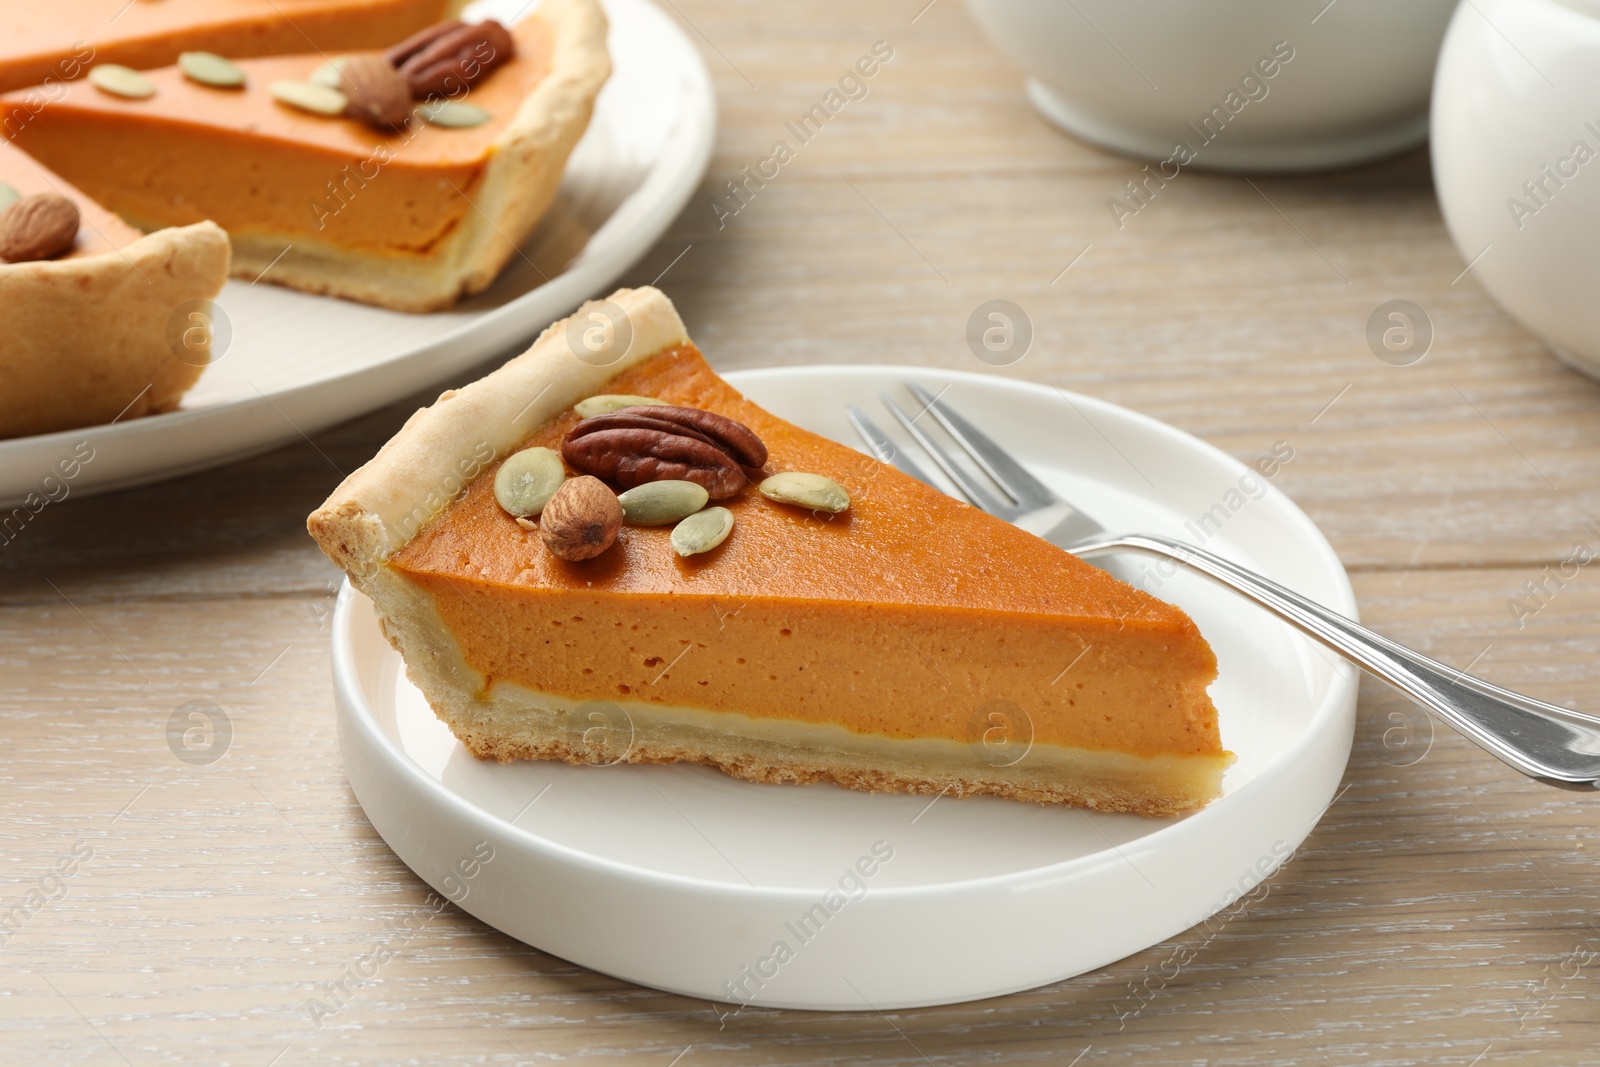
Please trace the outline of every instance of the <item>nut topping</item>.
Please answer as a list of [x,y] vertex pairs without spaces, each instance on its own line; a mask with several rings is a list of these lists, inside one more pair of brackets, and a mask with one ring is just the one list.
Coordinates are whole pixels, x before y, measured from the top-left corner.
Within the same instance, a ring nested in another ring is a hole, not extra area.
[[571,434],[563,441],[561,451],[568,465],[575,469],[606,478],[626,488],[632,488],[649,482],[669,479],[690,481],[705,487],[711,499],[718,500],[733,496],[744,486],[746,478],[739,466],[726,452],[701,437],[649,428],[603,429],[575,437]]
[[573,410],[582,418],[612,413],[625,408],[644,406],[668,406],[665,401],[649,397],[626,394],[601,394],[586,398],[575,405]]
[[243,70],[224,57],[208,52],[190,51],[179,54],[177,66],[186,77],[198,83],[218,88],[237,88],[246,85],[247,78]]
[[540,531],[545,544],[554,555],[570,561],[588,560],[602,553],[614,543],[623,518],[622,508],[611,490],[595,477],[580,476],[566,480],[544,505],[540,519]]
[[406,125],[412,113],[412,94],[406,79],[379,54],[363,53],[347,57],[340,65],[340,87],[347,97],[347,114],[378,129],[400,129]]
[[494,69],[515,56],[516,44],[509,31],[497,21],[488,20],[476,24],[446,23],[425,30],[390,50],[386,56],[407,82],[414,97],[420,99],[443,95],[454,96],[479,83]]
[[56,193],[39,193],[20,199],[0,212],[0,260],[12,263],[50,259],[70,249],[75,241],[80,221],[79,209],[72,201]]
[[774,501],[832,513],[841,513],[850,507],[850,499],[846,490],[836,482],[823,476],[802,472],[783,472],[764,479],[757,489],[765,497]]
[[512,454],[501,465],[494,478],[494,495],[501,508],[515,518],[538,515],[564,481],[565,473],[559,455],[549,448],[533,447]]
[[348,100],[345,94],[337,88],[319,82],[309,81],[285,81],[272,82],[268,90],[275,100],[288,106],[315,114],[333,117],[344,114],[348,106]]
[[709,494],[702,485],[682,480],[663,480],[646,483],[628,490],[617,496],[627,523],[640,526],[654,526],[675,523],[701,510],[706,506]]
[[110,94],[131,99],[146,99],[156,94],[156,85],[142,74],[126,66],[110,63],[97,65],[89,69],[87,80],[101,90]]
[[442,37],[460,28],[464,24],[459,18],[434,24],[419,31],[403,41],[389,48],[383,55],[393,67],[399,68],[409,59]]
[[676,525],[670,535],[670,544],[682,558],[707,552],[723,543],[733,528],[735,520],[731,511],[722,507],[714,507],[688,516]]
[[631,488],[656,480],[685,480],[703,486],[714,501],[738,494],[748,479],[740,467],[759,467],[766,462],[767,448],[749,427],[721,415],[699,409],[661,405],[642,405],[584,419],[569,431],[561,445],[563,457],[570,466]]
[[710,438],[742,466],[754,468],[762,468],[768,457],[767,448],[757,435],[742,423],[710,411],[695,408],[652,405],[641,409],[622,409],[615,414],[639,414],[649,418],[672,422]]
[[576,438],[607,430],[624,429],[648,429],[699,440],[724,452],[729,452],[719,442],[695,429],[664,418],[657,418],[637,410],[626,409],[612,413],[588,418],[569,432],[568,438]]

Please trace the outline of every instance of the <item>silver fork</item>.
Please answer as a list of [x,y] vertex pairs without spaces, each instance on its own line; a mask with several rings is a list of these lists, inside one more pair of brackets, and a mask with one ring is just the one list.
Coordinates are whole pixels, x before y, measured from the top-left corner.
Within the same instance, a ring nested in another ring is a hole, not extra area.
[[[1523,774],[1554,786],[1585,790],[1600,787],[1600,720],[1501,688],[1415,652],[1279,584],[1202,548],[1167,537],[1142,533],[1112,535],[1093,518],[1062,499],[984,434],[922,386],[907,382],[907,388],[994,485],[992,489],[956,460],[956,456],[932,437],[885,393],[879,397],[905,431],[973,505],[1034,533],[1082,558],[1129,551],[1164,557],[1193,568],[1264,607],[1431,710],[1476,744]],[[875,456],[936,488],[941,488],[854,404],[849,404],[848,417]]]

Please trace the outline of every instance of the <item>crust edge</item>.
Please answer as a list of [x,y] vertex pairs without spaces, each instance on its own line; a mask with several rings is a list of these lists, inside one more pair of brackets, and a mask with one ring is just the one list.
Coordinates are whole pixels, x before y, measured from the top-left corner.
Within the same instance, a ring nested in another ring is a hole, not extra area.
[[[616,374],[665,349],[688,342],[687,332],[670,300],[657,289],[620,289],[604,300],[586,302],[574,314],[547,327],[529,349],[486,376],[462,388],[444,391],[433,405],[417,410],[373,458],[346,478],[308,519],[308,531],[327,555],[366,593],[381,564],[451,503],[482,470],[517,446],[532,430],[595,391]],[[608,362],[606,353],[592,362],[577,357],[567,334],[572,323],[599,322],[608,306],[621,310],[632,333],[626,351]]]
[[65,260],[0,264],[0,337],[4,338],[6,365],[0,379],[0,438],[60,431],[171,410],[202,375],[205,366],[177,359],[167,345],[168,317],[188,301],[210,301],[227,279],[230,251],[226,233],[209,221],[148,234],[115,251]]

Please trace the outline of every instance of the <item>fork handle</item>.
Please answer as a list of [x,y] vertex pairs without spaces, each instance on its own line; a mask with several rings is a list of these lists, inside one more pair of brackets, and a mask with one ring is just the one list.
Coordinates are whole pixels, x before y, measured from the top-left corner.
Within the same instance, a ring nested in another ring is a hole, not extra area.
[[1130,550],[1168,558],[1201,572],[1259,604],[1438,714],[1466,737],[1523,774],[1563,788],[1594,789],[1600,780],[1600,720],[1499,687],[1415,652],[1275,582],[1204,549],[1177,540],[1153,535],[1138,534],[1089,538],[1064,546],[1080,558]]

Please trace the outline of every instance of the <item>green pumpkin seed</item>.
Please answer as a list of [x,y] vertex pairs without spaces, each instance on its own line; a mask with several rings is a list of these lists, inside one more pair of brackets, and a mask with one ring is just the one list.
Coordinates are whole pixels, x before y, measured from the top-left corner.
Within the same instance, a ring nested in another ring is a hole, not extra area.
[[347,97],[338,89],[307,81],[277,81],[270,86],[271,95],[280,102],[300,110],[327,116],[336,116],[344,113],[348,103]]
[[689,516],[678,523],[672,531],[670,538],[672,546],[679,555],[685,557],[710,551],[723,543],[733,528],[735,516],[725,507],[712,507]]
[[758,487],[761,494],[769,499],[779,502],[832,513],[842,512],[850,507],[850,499],[846,490],[835,482],[822,476],[800,472],[783,472],[765,479]]
[[468,128],[481,125],[492,118],[491,113],[482,108],[472,104],[446,100],[425,104],[416,109],[416,113],[431,125],[450,128]]
[[518,518],[539,514],[565,479],[565,470],[559,455],[549,448],[533,447],[516,453],[506,459],[497,472],[494,481],[495,498],[501,507],[511,515]]
[[98,88],[114,95],[132,99],[144,99],[156,94],[156,85],[139,72],[128,67],[116,64],[102,64],[91,68],[87,76],[88,80]]
[[214,87],[225,88],[242,87],[247,80],[243,70],[226,58],[212,53],[196,51],[180,53],[177,65],[185,76],[196,82]]
[[618,394],[605,394],[589,397],[575,405],[574,410],[580,417],[587,418],[610,413],[629,407],[638,406],[666,406],[667,402],[652,397]]
[[309,77],[310,82],[330,88],[338,89],[342,88],[342,65],[345,57],[340,58],[327,61],[315,70]]
[[661,480],[643,484],[619,494],[618,500],[622,507],[625,521],[633,525],[654,526],[675,523],[701,510],[709,500],[708,490],[696,483],[684,480]]
[[8,184],[0,182],[0,211],[2,211],[20,199],[21,197],[18,191]]

